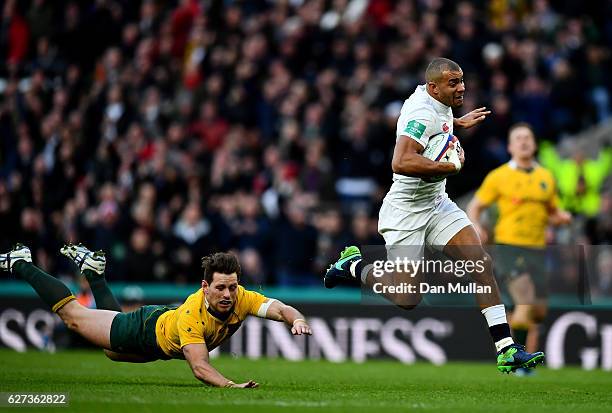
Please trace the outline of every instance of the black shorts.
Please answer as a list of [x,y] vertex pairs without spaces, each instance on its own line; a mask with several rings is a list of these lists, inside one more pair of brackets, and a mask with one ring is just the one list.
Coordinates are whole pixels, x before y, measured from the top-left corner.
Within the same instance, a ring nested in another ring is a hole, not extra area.
[[126,353],[142,355],[154,359],[171,359],[161,349],[157,343],[155,328],[157,320],[161,314],[174,308],[172,307],[157,305],[146,305],[132,312],[117,314],[113,320],[111,327],[110,338],[111,347],[112,351],[119,353]]

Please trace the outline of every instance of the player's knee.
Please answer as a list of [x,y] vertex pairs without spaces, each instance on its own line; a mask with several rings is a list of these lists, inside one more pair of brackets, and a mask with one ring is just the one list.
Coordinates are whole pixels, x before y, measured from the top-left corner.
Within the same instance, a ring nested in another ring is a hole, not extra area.
[[398,304],[398,307],[404,310],[409,311],[417,307],[419,305],[417,304]]
[[64,323],[68,328],[69,329],[73,331],[78,332],[79,328],[79,323],[74,319],[67,319],[69,320],[64,320]]
[[531,310],[531,317],[532,321],[536,324],[543,322],[547,315],[548,309],[544,306],[539,306],[535,305]]
[[65,306],[60,309],[57,313],[64,323],[69,329],[74,331],[78,330],[83,312],[87,310],[87,309],[74,300]]
[[422,296],[419,294],[415,294],[411,295],[407,295],[405,296],[400,300],[396,300],[395,303],[401,309],[409,311],[417,307],[422,300]]
[[60,317],[64,323],[69,329],[74,331],[78,330],[78,318],[74,313],[70,312],[62,312],[64,313],[59,313]]

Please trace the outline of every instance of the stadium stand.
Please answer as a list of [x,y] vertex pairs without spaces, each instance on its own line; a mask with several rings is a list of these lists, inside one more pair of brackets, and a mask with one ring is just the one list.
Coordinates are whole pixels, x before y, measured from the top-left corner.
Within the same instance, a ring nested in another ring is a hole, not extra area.
[[[539,137],[557,145],[568,137],[610,118],[610,46],[612,42],[612,10],[607,2],[562,1],[415,1],[366,0],[132,1],[110,0],[82,1],[6,0],[2,11],[0,54],[6,63],[0,67],[0,221],[2,250],[17,241],[28,243],[41,267],[55,273],[69,273],[68,264],[57,258],[56,250],[67,241],[80,241],[109,253],[109,280],[191,282],[199,280],[199,257],[213,250],[235,250],[242,258],[247,283],[309,286],[319,283],[318,273],[347,243],[377,243],[376,222],[378,207],[391,178],[390,158],[398,109],[419,82],[424,65],[434,56],[447,56],[459,62],[466,73],[466,111],[486,104],[494,113],[480,128],[459,133],[469,159],[460,177],[448,180],[449,195],[460,196],[476,188],[486,173],[508,159],[504,143],[508,127],[517,120],[532,122]],[[597,190],[600,201],[579,229],[587,242],[610,243],[612,197],[608,178]],[[595,152],[604,152],[605,140],[593,138]],[[610,259],[604,256],[601,265],[610,269]],[[572,142],[585,146],[590,136]]]

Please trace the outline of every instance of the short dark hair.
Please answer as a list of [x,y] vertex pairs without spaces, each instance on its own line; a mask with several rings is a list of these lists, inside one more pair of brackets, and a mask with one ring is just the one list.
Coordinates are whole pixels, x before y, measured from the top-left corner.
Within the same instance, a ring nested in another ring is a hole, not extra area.
[[239,280],[241,273],[241,268],[237,258],[231,253],[218,252],[209,255],[202,258],[202,264],[204,279],[208,284],[212,283],[214,273],[216,272],[224,274],[229,274],[236,273]]
[[429,64],[425,72],[425,77],[427,82],[433,82],[440,78],[444,71],[460,71],[461,67],[455,62],[449,59],[441,57],[437,57],[432,60]]
[[523,122],[518,122],[510,126],[509,130],[508,131],[508,138],[512,133],[513,131],[519,128],[527,128],[532,134],[535,139],[536,136],[535,131],[530,123],[525,122],[521,121]]

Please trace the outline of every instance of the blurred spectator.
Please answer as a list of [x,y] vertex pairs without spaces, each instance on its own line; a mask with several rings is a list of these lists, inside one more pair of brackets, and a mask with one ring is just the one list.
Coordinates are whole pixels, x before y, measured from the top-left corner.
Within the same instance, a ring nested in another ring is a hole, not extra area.
[[123,312],[130,312],[135,310],[139,308],[144,305],[144,291],[139,286],[135,285],[128,285],[122,289],[120,295],[120,299],[121,307]]
[[274,232],[274,247],[276,259],[277,277],[277,282],[280,286],[301,285],[316,285],[320,280],[314,275],[314,260],[317,254],[317,230],[306,221],[306,209],[296,200],[291,200],[285,209],[285,216],[281,218]]
[[605,247],[600,250],[595,262],[596,279],[594,285],[594,292],[600,297],[608,297],[612,296],[612,251],[610,248],[604,249]]
[[76,298],[79,303],[80,304],[88,308],[95,308],[95,300],[92,293],[88,283],[85,277],[81,277],[79,280],[78,290],[79,289],[78,293],[76,294]]
[[242,273],[241,282],[247,285],[256,286],[264,285],[269,282],[269,280],[264,269],[262,258],[255,248],[247,248],[240,253],[239,257]]
[[349,232],[345,229],[342,217],[340,213],[337,209],[330,209],[319,213],[314,219],[314,225],[318,231],[317,250],[315,261],[316,269],[316,273],[321,274],[326,270],[330,263],[337,259],[338,254],[350,241]]
[[598,214],[587,221],[585,226],[586,233],[593,245],[612,245],[612,193],[608,192],[604,192],[601,196],[600,208]]
[[583,97],[582,87],[568,61],[564,59],[559,59],[553,64],[552,73],[553,79],[550,94],[550,101],[552,104],[552,112],[551,120],[554,128],[568,133],[577,133],[584,123],[580,122],[585,104]]
[[573,155],[571,159],[563,159],[557,154],[556,149],[550,144],[545,142],[540,145],[540,157],[542,164],[552,172],[558,183],[562,207],[573,213],[581,214],[588,217],[593,217],[600,211],[602,186],[612,170],[612,148],[606,148],[601,151],[597,159],[587,159],[583,149],[577,143],[573,143],[571,152]]
[[221,145],[229,129],[229,125],[227,121],[219,116],[217,104],[210,100],[203,103],[200,110],[200,117],[190,126],[190,133],[194,134],[199,137],[207,150],[213,152]]
[[16,65],[22,63],[27,54],[29,44],[30,29],[28,24],[19,11],[17,2],[14,0],[8,0],[4,2],[2,20],[2,45],[4,61],[11,65]]
[[151,240],[147,231],[142,228],[137,228],[131,234],[129,247],[128,247],[123,270],[124,279],[131,282],[138,281],[154,281],[154,270],[155,258],[151,249]]
[[269,245],[271,234],[271,224],[268,218],[261,211],[258,198],[250,194],[244,194],[238,197],[240,214],[233,227],[233,235],[236,240],[236,246],[241,250],[251,248],[257,251],[266,252],[269,250]]
[[194,250],[200,249],[199,248],[198,244],[202,242],[205,237],[210,236],[212,228],[209,221],[204,217],[202,215],[200,207],[197,203],[193,202],[185,207],[181,215],[181,217],[174,226],[174,235],[181,241]]
[[350,233],[351,240],[347,245],[367,246],[368,245],[380,245],[384,243],[384,241],[377,231],[377,217],[373,219],[368,215],[366,211],[361,210],[356,212],[352,219]]

